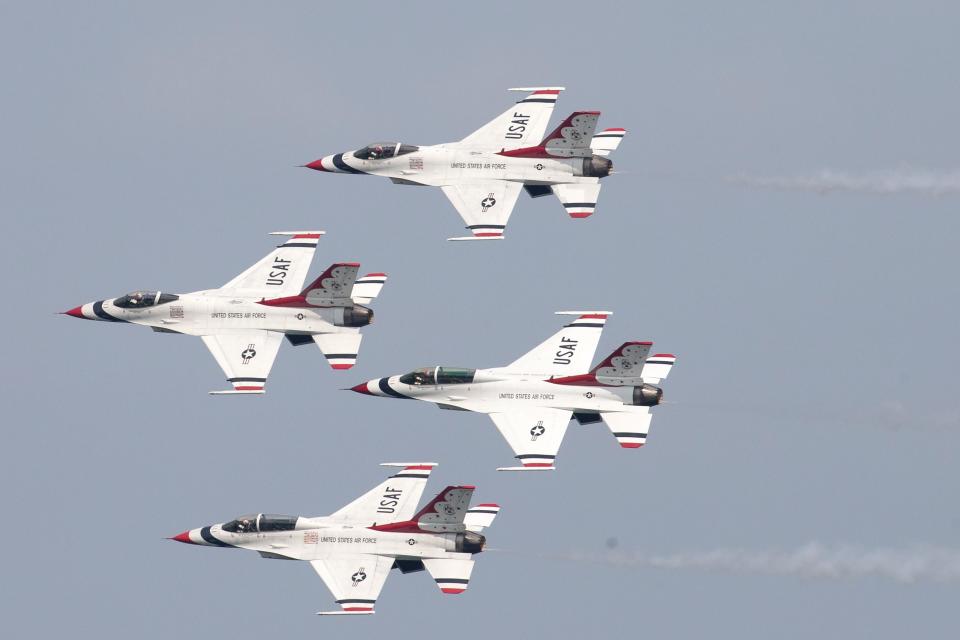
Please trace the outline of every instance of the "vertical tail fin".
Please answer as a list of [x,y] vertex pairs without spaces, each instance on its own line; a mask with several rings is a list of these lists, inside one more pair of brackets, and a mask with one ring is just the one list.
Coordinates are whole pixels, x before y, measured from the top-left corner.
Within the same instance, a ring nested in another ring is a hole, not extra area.
[[334,300],[341,303],[349,298],[350,291],[356,280],[359,267],[359,263],[344,263],[333,263],[317,278],[311,283],[305,287],[301,294],[309,304],[317,306],[330,306]]
[[412,519],[422,531],[440,532],[463,531],[465,528],[464,521],[475,487],[467,485],[461,486],[448,486],[438,494],[422,509]]
[[625,343],[616,349],[591,371],[598,383],[617,386],[625,386],[642,384],[642,373],[653,342],[630,341]]

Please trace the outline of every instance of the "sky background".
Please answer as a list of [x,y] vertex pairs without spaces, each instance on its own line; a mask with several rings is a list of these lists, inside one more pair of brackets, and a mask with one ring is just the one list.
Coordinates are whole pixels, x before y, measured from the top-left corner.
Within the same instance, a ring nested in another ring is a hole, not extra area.
[[[782,3],[393,3],[0,3],[0,190],[5,273],[3,423],[0,470],[6,514],[0,611],[8,637],[293,637],[348,633],[355,638],[453,633],[465,639],[524,633],[556,637],[625,633],[671,638],[956,637],[960,571],[957,234],[960,131],[960,9],[955,2]],[[570,426],[555,473],[497,474],[512,456],[487,417],[341,392],[360,381],[432,364],[482,367],[506,364],[557,329],[556,309],[613,309],[597,357],[632,338],[679,355],[644,449],[621,450],[604,425]],[[164,537],[249,512],[328,514],[380,481],[389,460],[437,460],[428,495],[449,483],[477,484],[476,499],[504,505],[466,595],[444,598],[425,574],[391,575],[371,619],[317,619],[333,599],[308,565],[260,560],[255,554],[174,544]],[[210,397],[227,383],[200,340],[54,315],[79,304],[147,287],[179,293],[219,286],[270,250],[269,230],[324,228],[311,274],[340,259],[390,274],[354,370],[334,373],[315,349],[282,346],[264,398]],[[517,99],[506,87],[563,84],[554,121],[576,109],[602,109],[601,126],[628,128],[592,219],[570,220],[555,200],[520,198],[503,243],[447,243],[463,224],[438,189],[392,186],[387,180],[315,173],[295,166],[381,138],[428,145],[462,138]],[[914,190],[767,188],[761,179],[817,176],[828,170],[856,177],[918,172],[942,188]]]

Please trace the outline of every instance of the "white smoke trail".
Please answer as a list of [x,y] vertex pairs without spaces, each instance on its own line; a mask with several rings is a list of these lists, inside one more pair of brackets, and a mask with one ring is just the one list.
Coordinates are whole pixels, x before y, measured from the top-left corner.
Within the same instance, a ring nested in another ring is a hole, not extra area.
[[762,551],[732,548],[669,554],[646,554],[615,551],[600,553],[587,553],[577,552],[553,555],[553,558],[623,567],[645,567],[661,569],[698,570],[736,573],[793,576],[807,578],[834,579],[868,577],[874,576],[906,583],[922,581],[960,582],[960,549],[931,546],[920,546],[904,548],[865,548],[853,546],[839,546],[830,548],[819,543],[813,542],[793,550],[778,550]]
[[743,174],[727,178],[728,182],[749,187],[784,190],[810,191],[823,194],[836,191],[842,191],[881,194],[910,193],[937,196],[960,193],[960,170],[939,172],[908,169],[904,169],[874,172],[857,175],[846,172],[826,169],[810,175],[772,177],[752,176]]

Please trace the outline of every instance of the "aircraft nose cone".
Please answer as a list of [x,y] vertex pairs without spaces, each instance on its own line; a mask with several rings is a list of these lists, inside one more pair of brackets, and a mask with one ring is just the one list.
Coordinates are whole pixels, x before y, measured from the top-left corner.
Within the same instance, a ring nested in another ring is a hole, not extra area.
[[185,531],[168,539],[184,543],[191,544],[196,544],[189,538],[189,531]]
[[82,312],[82,305],[61,313],[64,315],[67,315],[82,319],[84,319],[84,316]]
[[373,395],[369,390],[368,385],[369,384],[365,382],[350,388],[350,390],[359,393],[369,395]]
[[304,167],[312,169],[319,171],[328,171],[328,169],[323,166],[322,158],[306,164]]

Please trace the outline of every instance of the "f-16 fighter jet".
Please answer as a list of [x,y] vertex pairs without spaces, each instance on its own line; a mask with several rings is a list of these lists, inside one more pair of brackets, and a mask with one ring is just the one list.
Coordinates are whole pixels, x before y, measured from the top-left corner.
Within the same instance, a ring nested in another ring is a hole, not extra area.
[[662,389],[656,385],[667,376],[677,358],[671,354],[649,355],[652,342],[625,342],[593,369],[589,369],[609,311],[561,311],[557,314],[578,316],[548,339],[507,366],[487,369],[472,369],[441,366],[422,368],[403,375],[372,380],[352,388],[354,392],[381,397],[422,400],[437,404],[438,408],[488,413],[522,465],[497,470],[552,470],[570,419],[575,419],[582,425],[605,421],[622,448],[639,448],[645,443],[651,420],[651,409],[662,401]]
[[342,610],[317,612],[321,615],[374,614],[374,605],[391,569],[398,569],[405,574],[426,569],[444,594],[458,594],[466,591],[474,563],[473,555],[481,552],[485,544],[483,529],[490,526],[501,507],[495,504],[469,505],[475,486],[448,486],[417,512],[416,507],[435,463],[386,463],[381,466],[400,467],[398,472],[368,492],[329,516],[312,517],[258,514],[241,516],[229,522],[186,531],[170,539],[189,544],[255,550],[264,558],[302,560],[308,561],[332,593]]
[[296,346],[315,342],[334,369],[348,369],[355,364],[362,337],[360,328],[373,322],[374,313],[367,306],[379,293],[386,279],[385,273],[371,273],[357,279],[359,263],[334,263],[308,286],[303,285],[322,231],[289,231],[270,234],[292,237],[259,261],[220,288],[181,294],[141,290],[116,298],[84,304],[63,313],[77,318],[148,326],[157,332],[200,336],[234,388],[228,391],[212,391],[211,394],[262,394],[283,337]]
[[601,185],[598,180],[611,174],[613,164],[606,156],[616,149],[626,132],[621,128],[611,128],[595,133],[600,111],[575,111],[548,135],[543,137],[562,87],[529,87],[509,89],[528,93],[525,97],[486,125],[457,142],[426,146],[387,142],[372,143],[360,149],[324,157],[304,166],[323,172],[384,176],[398,184],[438,186],[452,203],[473,235],[449,240],[501,239],[522,187],[533,198],[555,194],[571,218],[586,218],[594,213]]

